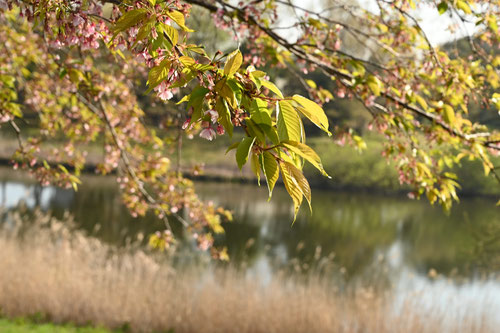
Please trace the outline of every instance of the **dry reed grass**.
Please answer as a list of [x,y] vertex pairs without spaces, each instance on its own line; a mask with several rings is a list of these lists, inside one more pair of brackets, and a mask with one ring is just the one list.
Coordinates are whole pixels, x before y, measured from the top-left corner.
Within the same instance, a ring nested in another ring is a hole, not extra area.
[[77,324],[91,323],[111,328],[122,327],[125,322],[132,331],[142,332],[165,331],[171,329],[175,332],[277,332],[390,332],[493,332],[487,321],[464,317],[452,323],[442,321],[443,317],[430,309],[423,311],[410,299],[396,310],[391,304],[391,296],[372,292],[368,289],[359,289],[348,296],[342,296],[320,278],[310,277],[307,282],[275,277],[268,285],[247,278],[229,269],[209,273],[193,270],[175,271],[170,264],[138,248],[123,250],[113,249],[79,232],[73,231],[64,223],[40,213],[35,214],[36,223],[25,227],[22,214],[14,213],[8,216],[0,228],[0,308],[3,316],[11,317],[26,316],[41,313],[55,323],[70,322]]

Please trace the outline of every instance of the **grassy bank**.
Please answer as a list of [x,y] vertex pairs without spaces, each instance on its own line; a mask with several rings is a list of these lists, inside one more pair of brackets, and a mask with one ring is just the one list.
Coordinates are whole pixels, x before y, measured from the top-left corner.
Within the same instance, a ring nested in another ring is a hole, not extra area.
[[[323,177],[313,168],[306,164],[305,173],[312,186],[328,189],[357,190],[376,192],[408,192],[409,188],[399,183],[396,169],[381,155],[385,138],[375,134],[369,134],[364,138],[368,147],[363,153],[359,153],[353,148],[349,146],[341,147],[335,144],[331,138],[325,137],[313,137],[308,140],[308,144],[316,150],[322,159],[325,169],[334,179],[328,180]],[[226,136],[219,137],[211,142],[195,136],[191,141],[184,137],[181,154],[181,170],[187,175],[194,175],[199,179],[204,179],[226,181],[256,181],[255,177],[247,164],[241,172],[237,166],[234,155],[234,150],[226,154],[227,147],[233,142],[238,140],[236,133],[232,140]],[[500,195],[500,184],[492,177],[486,177],[480,162],[463,160],[461,167],[456,167],[453,171],[458,175],[462,188],[459,192],[466,195],[479,195],[496,196]],[[103,149],[96,144],[88,147],[80,147],[88,152],[88,162],[87,171],[95,172],[95,165],[103,160]],[[0,161],[7,163],[17,144],[16,139],[9,136],[2,136],[0,142]],[[177,153],[173,147],[170,152],[173,167],[177,166]],[[500,165],[500,156],[492,161],[494,165]],[[56,145],[55,141],[47,146]]]
[[[408,332],[495,332],[487,312],[487,301],[480,307],[463,303],[460,313],[442,312],[434,308],[421,306],[419,292],[396,300],[391,291],[369,286],[354,288],[340,292],[336,284],[316,273],[298,277],[276,274],[269,280],[262,280],[259,276],[244,274],[229,268],[175,268],[166,254],[156,254],[132,245],[127,248],[118,250],[68,228],[68,221],[57,221],[37,212],[36,223],[26,226],[20,214],[7,215],[0,231],[0,273],[0,309],[4,318],[39,316],[57,324],[92,325],[114,329],[126,327],[126,331],[139,332],[238,332],[288,332],[333,332],[344,333],[370,332],[375,333]],[[436,299],[435,306],[439,308],[438,295],[433,295]],[[474,311],[468,311],[468,306],[474,306]],[[451,315],[453,320],[444,320]]]
[[[321,157],[325,170],[334,178],[330,180],[323,177],[312,167],[306,163],[305,172],[308,179],[312,186],[328,189],[361,190],[380,192],[406,192],[410,189],[399,183],[398,175],[395,169],[381,154],[383,150],[384,138],[373,134],[366,137],[367,149],[361,153],[349,146],[342,147],[335,144],[331,138],[325,137],[316,137],[309,139],[307,143],[316,150]],[[190,168],[197,164],[205,164],[205,174],[220,176],[227,179],[255,179],[247,164],[241,173],[237,168],[234,156],[234,150],[226,155],[225,151],[232,141],[225,137],[218,137],[213,143],[202,139],[185,140],[182,155],[182,165]],[[492,177],[485,177],[481,162],[463,160],[462,165],[453,170],[459,177],[462,188],[460,192],[466,195],[500,195],[500,184]],[[496,158],[493,163],[500,166],[500,158]]]

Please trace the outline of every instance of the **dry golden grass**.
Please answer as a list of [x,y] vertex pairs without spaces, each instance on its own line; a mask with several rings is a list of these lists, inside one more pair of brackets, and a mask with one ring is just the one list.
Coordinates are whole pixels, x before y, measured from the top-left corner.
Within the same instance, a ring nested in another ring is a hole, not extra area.
[[160,331],[220,333],[225,332],[340,332],[494,332],[485,319],[461,317],[452,322],[443,323],[443,317],[431,309],[420,310],[411,299],[398,309],[391,306],[391,295],[373,292],[368,289],[359,289],[348,296],[342,296],[321,279],[310,276],[307,282],[277,277],[267,284],[247,278],[229,269],[216,271],[174,270],[168,261],[133,247],[118,251],[80,233],[72,231],[63,223],[36,212],[34,226],[25,227],[19,214],[8,215],[0,229],[0,308],[3,315],[9,317],[26,316],[41,313],[55,323],[66,322],[101,325],[111,328],[121,327],[125,322],[133,331],[142,332]]

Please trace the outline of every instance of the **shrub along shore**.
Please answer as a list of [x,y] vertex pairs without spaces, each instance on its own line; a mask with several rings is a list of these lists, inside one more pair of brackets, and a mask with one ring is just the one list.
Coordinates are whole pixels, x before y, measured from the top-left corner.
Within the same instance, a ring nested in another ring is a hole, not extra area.
[[[377,135],[369,135],[366,139],[367,149],[360,153],[350,146],[338,146],[329,137],[317,137],[309,139],[308,144],[316,150],[321,157],[325,169],[333,178],[327,179],[321,175],[312,167],[306,163],[305,168],[305,174],[310,183],[311,187],[315,188],[350,191],[362,191],[378,193],[407,194],[410,190],[409,186],[399,183],[397,171],[381,154],[383,149],[384,139]],[[249,165],[245,165],[241,172],[237,167],[233,151],[226,154],[225,151],[231,142],[229,138],[219,136],[213,143],[196,137],[192,140],[184,139],[181,154],[180,170],[185,177],[201,181],[209,181],[257,183],[257,179],[250,169]],[[500,184],[492,176],[486,177],[480,162],[463,160],[461,168],[451,170],[458,175],[461,188],[458,194],[466,196],[490,196],[497,197],[500,193]],[[95,173],[97,164],[102,160],[102,149],[94,146],[83,148],[89,152],[85,172],[91,174]],[[10,138],[5,138],[0,145],[0,165],[10,165],[10,158],[15,142],[10,142]],[[172,151],[171,169],[177,169],[176,151]],[[500,165],[500,156],[493,161],[494,165]]]

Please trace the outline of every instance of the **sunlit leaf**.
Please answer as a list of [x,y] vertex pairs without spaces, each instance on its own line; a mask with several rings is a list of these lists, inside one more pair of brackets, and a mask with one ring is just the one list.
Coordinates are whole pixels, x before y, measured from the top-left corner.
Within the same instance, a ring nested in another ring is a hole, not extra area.
[[150,91],[157,86],[166,78],[167,78],[170,67],[170,63],[171,64],[169,60],[163,60],[158,66],[151,68],[148,74],[148,80],[147,82],[149,90],[147,91]]
[[301,130],[300,117],[297,112],[288,101],[280,101],[277,105],[277,124],[278,134],[280,141],[285,140],[297,141],[301,141]]
[[278,97],[283,98],[284,98],[282,93],[277,86],[273,83],[268,81],[262,80],[261,82],[262,86],[266,87],[267,88],[277,95]]
[[271,199],[273,190],[276,183],[279,177],[278,163],[277,163],[275,158],[269,151],[265,151],[261,156],[262,167],[266,181],[268,186],[269,194],[269,199]]
[[177,43],[179,34],[177,30],[171,26],[166,24],[162,24],[161,26],[164,33],[168,36],[169,40],[174,47]]
[[238,147],[236,153],[236,159],[239,169],[241,170],[243,166],[248,160],[248,156],[254,143],[256,138],[254,137],[246,137],[244,138],[243,138]]
[[283,161],[279,161],[279,165],[281,172],[282,178],[286,189],[293,201],[294,205],[294,217],[293,222],[295,222],[297,214],[300,208],[303,198],[303,192],[293,174],[291,167],[296,168],[291,164]]
[[455,114],[453,108],[449,105],[445,104],[443,108],[444,113],[443,114],[443,118],[445,122],[453,126],[454,126],[455,120]]
[[251,157],[251,168],[252,172],[256,175],[258,182],[259,187],[260,185],[260,169],[259,156],[255,154],[252,154]]
[[267,108],[267,102],[264,101],[258,98],[254,98],[256,99],[253,99],[250,112],[251,112],[251,119],[257,124],[264,124],[270,126],[272,125],[271,115],[271,111]]
[[294,95],[293,100],[302,106],[297,108],[300,112],[316,125],[331,136],[331,132],[329,130],[329,124],[328,119],[323,109],[316,103],[302,96],[298,95]]
[[324,169],[320,158],[314,150],[308,146],[302,143],[294,141],[286,141],[281,142],[282,146],[295,153],[303,158],[309,162],[314,166],[325,176],[331,178]]
[[241,52],[239,50],[235,50],[227,56],[226,62],[224,66],[224,74],[228,76],[230,76],[237,72],[238,70],[241,66],[243,60]]
[[234,126],[231,120],[231,114],[226,104],[222,99],[218,98],[216,104],[215,108],[219,115],[219,117],[218,122],[223,126],[225,130],[229,135],[231,137],[232,137],[233,131]]
[[141,8],[137,9],[131,10],[122,15],[115,24],[114,27],[115,34],[120,33],[118,32],[124,31],[134,26],[139,23],[142,19],[146,17],[147,13],[147,9]]
[[185,18],[183,14],[180,12],[175,10],[173,11],[165,13],[181,28],[185,31],[189,32],[193,32],[195,30],[189,29],[189,28],[185,26]]

